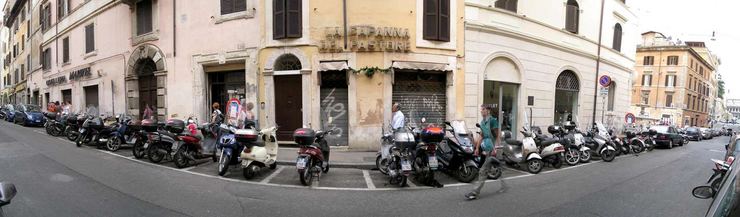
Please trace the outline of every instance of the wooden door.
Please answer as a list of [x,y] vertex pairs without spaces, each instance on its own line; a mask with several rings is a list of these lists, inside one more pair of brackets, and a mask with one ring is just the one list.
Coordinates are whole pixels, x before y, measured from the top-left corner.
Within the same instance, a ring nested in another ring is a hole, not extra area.
[[302,81],[300,75],[284,75],[282,76],[274,76],[274,81],[275,85],[274,89],[275,95],[275,118],[277,126],[279,126],[277,134],[279,141],[293,141],[292,134],[294,130],[302,127]]
[[138,81],[139,87],[139,114],[140,119],[143,119],[143,115],[146,108],[146,104],[150,106],[153,112],[153,116],[156,120],[157,116],[157,88],[156,77],[152,74],[140,76]]

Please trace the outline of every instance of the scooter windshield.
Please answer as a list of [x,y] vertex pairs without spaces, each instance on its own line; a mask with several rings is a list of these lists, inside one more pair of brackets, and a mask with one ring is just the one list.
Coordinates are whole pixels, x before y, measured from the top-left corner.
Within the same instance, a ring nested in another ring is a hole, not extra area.
[[452,121],[450,124],[452,127],[455,133],[459,135],[466,135],[468,134],[465,123],[464,121]]
[[87,110],[86,114],[91,116],[95,116],[95,117],[99,116],[99,112],[97,108],[95,106],[91,106],[87,108]]

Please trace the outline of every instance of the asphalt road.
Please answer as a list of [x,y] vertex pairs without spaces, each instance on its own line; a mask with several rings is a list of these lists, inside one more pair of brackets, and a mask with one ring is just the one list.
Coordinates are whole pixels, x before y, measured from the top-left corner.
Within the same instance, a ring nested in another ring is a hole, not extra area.
[[[157,166],[90,148],[77,148],[69,142],[43,134],[41,128],[26,128],[0,121],[0,180],[14,182],[20,192],[10,205],[3,207],[7,216],[294,216],[298,215],[311,216],[339,215],[344,216],[580,216],[702,216],[711,201],[696,199],[691,196],[691,188],[704,183],[711,174],[712,158],[721,159],[723,146],[728,140],[727,136],[670,149],[660,149],[637,156],[623,156],[610,163],[598,162],[531,175],[515,171],[503,174],[507,187],[502,189],[499,181],[487,183],[479,200],[465,201],[463,196],[472,186],[461,184],[452,184],[440,189],[399,190],[385,187],[371,174],[371,180],[378,189],[368,189],[367,183],[347,180],[365,180],[361,171],[335,169],[321,179],[317,188],[291,187],[298,179],[291,179],[295,171],[285,166],[277,175],[267,174],[253,183],[237,179],[218,178],[207,174],[212,166],[202,166],[180,170],[162,166]],[[232,178],[240,176],[240,172],[233,170]],[[329,184],[343,188],[320,187]],[[269,177],[267,185],[259,184]]]

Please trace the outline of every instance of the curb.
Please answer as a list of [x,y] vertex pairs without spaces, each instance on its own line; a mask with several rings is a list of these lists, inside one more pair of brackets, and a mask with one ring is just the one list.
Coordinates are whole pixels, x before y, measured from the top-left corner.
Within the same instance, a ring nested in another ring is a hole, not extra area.
[[[357,169],[372,170],[376,169],[376,165],[373,163],[348,163],[340,162],[334,163],[330,162],[330,167],[337,168],[348,168]],[[277,161],[277,164],[280,165],[291,166],[295,166],[296,163],[293,161]]]

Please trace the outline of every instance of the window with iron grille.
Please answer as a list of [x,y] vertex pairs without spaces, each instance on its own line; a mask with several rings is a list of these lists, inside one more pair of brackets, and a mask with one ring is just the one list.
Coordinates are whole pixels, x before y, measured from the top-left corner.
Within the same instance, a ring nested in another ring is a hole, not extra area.
[[558,77],[556,83],[556,90],[575,91],[579,91],[580,89],[580,84],[578,79],[575,73],[569,70],[566,70],[561,73]]
[[426,40],[439,41],[450,42],[450,0],[424,0],[423,7],[423,39]]

